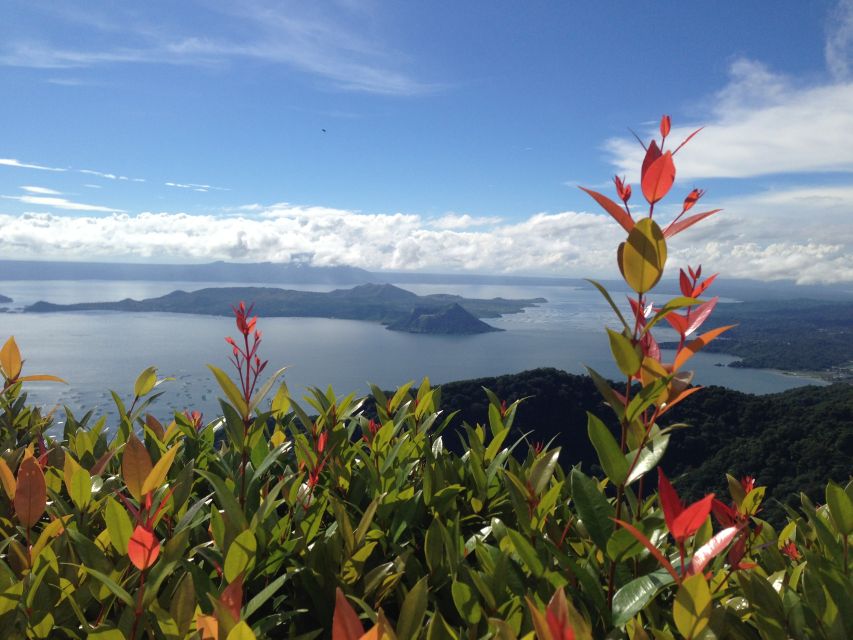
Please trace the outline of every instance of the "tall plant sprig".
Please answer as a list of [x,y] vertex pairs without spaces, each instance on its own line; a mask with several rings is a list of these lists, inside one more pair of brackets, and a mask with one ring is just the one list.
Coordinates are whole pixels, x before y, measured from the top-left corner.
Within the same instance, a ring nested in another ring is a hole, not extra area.
[[[604,296],[621,322],[622,331],[607,330],[613,358],[626,379],[622,393],[613,388],[595,370],[589,370],[598,389],[617,417],[620,426],[619,443],[600,419],[589,414],[588,432],[602,466],[616,490],[615,521],[637,537],[643,534],[624,520],[624,509],[633,508],[635,520],[641,518],[643,478],[660,460],[667,446],[670,430],[659,426],[658,421],[665,413],[700,387],[690,387],[693,373],[682,370],[689,358],[730,327],[720,327],[688,340],[706,322],[718,299],[704,301],[700,298],[716,276],[700,281],[701,267],[681,271],[680,286],[682,294],[656,307],[649,295],[660,281],[667,263],[667,239],[719,211],[719,208],[687,215],[704,194],[703,190],[693,189],[684,199],[679,213],[663,229],[655,218],[656,207],[672,189],[676,175],[675,156],[699,130],[694,131],[673,150],[666,148],[671,129],[671,117],[664,115],[660,122],[660,140],[653,139],[647,144],[640,141],[646,151],[640,173],[640,188],[648,206],[646,215],[635,219],[629,206],[633,190],[624,178],[615,177],[614,181],[620,204],[600,193],[582,187],[627,233],[627,238],[617,246],[617,264],[625,282],[635,295],[628,295],[630,314],[626,317],[603,286],[596,282],[591,282]],[[665,362],[651,329],[664,319],[679,333],[680,340],[673,362]],[[608,576],[608,602],[613,603],[616,563],[611,561]],[[637,493],[628,495],[634,482],[639,482]]]
[[244,507],[246,499],[246,468],[249,462],[251,442],[264,428],[265,416],[255,414],[261,402],[286,368],[278,369],[266,383],[258,387],[261,375],[268,365],[268,360],[262,360],[258,352],[262,339],[261,332],[256,328],[258,316],[251,316],[254,306],[241,301],[238,306],[232,307],[235,317],[236,327],[241,337],[236,340],[230,336],[225,339],[232,349],[230,360],[237,373],[237,384],[221,369],[213,365],[208,365],[227,398],[222,404],[227,431],[232,443],[240,452],[240,462],[238,472],[240,483],[240,505]]

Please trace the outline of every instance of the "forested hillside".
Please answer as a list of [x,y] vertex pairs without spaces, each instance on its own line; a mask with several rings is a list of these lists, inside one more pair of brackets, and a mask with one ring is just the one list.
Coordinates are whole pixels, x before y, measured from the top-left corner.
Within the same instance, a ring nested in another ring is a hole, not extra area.
[[[775,520],[781,516],[781,507],[772,499],[789,501],[801,491],[818,501],[828,478],[845,484],[853,467],[853,385],[839,384],[825,387],[804,387],[777,394],[758,396],[718,387],[708,387],[689,397],[667,414],[665,424],[688,423],[692,428],[675,431],[661,466],[672,476],[681,476],[679,485],[690,496],[697,497],[709,490],[724,492],[725,472],[736,476],[753,475],[759,484],[769,486],[765,517]],[[587,410],[615,426],[610,410],[602,401],[590,378],[552,369],[537,369],[518,374],[449,383],[442,386],[442,407],[448,411],[460,411],[454,426],[461,425],[463,420],[472,424],[486,420],[488,401],[482,387],[489,388],[508,403],[520,398],[528,398],[521,404],[514,427],[518,437],[526,433],[531,442],[550,442],[562,447],[561,461],[566,467],[579,462],[588,470],[596,464],[597,458],[587,435]]]

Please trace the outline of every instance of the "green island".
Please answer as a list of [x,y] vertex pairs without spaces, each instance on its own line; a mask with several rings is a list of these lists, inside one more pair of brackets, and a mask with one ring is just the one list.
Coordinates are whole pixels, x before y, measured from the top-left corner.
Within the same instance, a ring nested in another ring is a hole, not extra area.
[[390,284],[364,284],[348,289],[338,289],[328,292],[303,291],[266,287],[237,287],[207,288],[191,292],[176,291],[160,297],[138,300],[127,299],[113,302],[95,302],[61,305],[40,301],[24,308],[25,312],[38,313],[86,311],[167,312],[224,316],[231,315],[234,300],[253,300],[255,312],[267,317],[315,317],[360,320],[384,323],[391,330],[421,333],[461,334],[483,333],[500,330],[477,319],[523,312],[525,308],[546,302],[545,298],[517,299],[474,299],[448,294],[434,294],[421,296]]

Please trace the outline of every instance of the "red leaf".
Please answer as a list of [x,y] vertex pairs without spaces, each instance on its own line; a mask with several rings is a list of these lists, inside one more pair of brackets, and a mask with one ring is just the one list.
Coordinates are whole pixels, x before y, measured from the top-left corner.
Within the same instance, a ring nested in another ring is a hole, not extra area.
[[652,543],[644,534],[628,523],[618,519],[614,519],[615,522],[627,530],[636,539],[647,548],[650,552],[658,561],[671,575],[676,582],[679,582],[679,578],[674,568],[667,558]]
[[641,169],[641,182],[644,178],[648,169],[654,161],[661,157],[661,151],[653,139],[646,150],[646,154],[643,161]]
[[702,572],[709,562],[723,551],[731,542],[738,533],[739,528],[733,526],[722,530],[713,537],[695,552],[690,564],[688,571],[688,575],[693,575]]
[[661,117],[660,127],[660,131],[663,139],[669,135],[671,127],[671,118],[668,114]]
[[357,640],[364,635],[364,629],[357,615],[343,593],[340,588],[336,588],[336,602],[333,617],[332,640]]
[[700,127],[700,128],[691,133],[673,152],[673,156],[676,153],[684,146],[697,134],[705,127]]
[[702,525],[710,514],[712,502],[714,498],[714,494],[708,494],[707,496],[685,508],[675,519],[672,524],[670,531],[676,540],[683,540],[696,532]]
[[688,360],[705,346],[721,334],[737,325],[727,325],[713,329],[703,334],[683,347],[676,355],[673,365],[673,371],[678,371]]
[[672,224],[668,225],[664,231],[664,237],[666,238],[671,237],[684,230],[703,219],[722,210],[720,209],[715,209],[709,211],[695,214]]
[[234,621],[239,621],[243,597],[243,574],[241,573],[225,588],[220,596],[219,602],[228,610]]
[[[689,276],[681,268],[679,279],[680,288],[683,295],[687,297],[693,297],[693,288],[692,283]],[[689,268],[692,274],[692,269]]]
[[713,274],[713,275],[704,280],[701,284],[697,285],[694,289],[692,297],[697,297],[701,296],[704,292],[713,282],[716,278],[718,274]]
[[160,552],[160,543],[153,531],[141,525],[137,525],[130,538],[128,544],[128,556],[133,565],[142,571],[152,566],[156,561]]
[[679,335],[684,336],[687,334],[688,320],[686,317],[674,312],[670,312],[664,317],[667,321]]
[[24,527],[31,528],[39,521],[45,510],[47,497],[45,477],[40,466],[34,457],[27,457],[22,462],[18,470],[17,483],[13,502],[18,519]]
[[719,500],[715,499],[712,504],[712,512],[719,523],[725,527],[729,527],[734,526],[737,516],[737,512],[727,505]]
[[630,215],[621,207],[616,203],[602,194],[583,187],[578,187],[589,195],[623,227],[629,233],[634,227],[634,222]]
[[658,482],[659,500],[663,511],[667,529],[672,533],[676,518],[684,511],[684,507],[677,493],[674,489],[661,468],[659,466],[658,471]]
[[691,310],[688,315],[689,323],[685,332],[685,335],[689,335],[696,331],[704,322],[710,314],[718,302],[719,297],[715,297],[699,305],[695,310]]
[[676,173],[671,152],[667,151],[653,162],[649,166],[643,175],[641,185],[644,196],[650,204],[654,204],[663,198],[671,188],[674,182]]

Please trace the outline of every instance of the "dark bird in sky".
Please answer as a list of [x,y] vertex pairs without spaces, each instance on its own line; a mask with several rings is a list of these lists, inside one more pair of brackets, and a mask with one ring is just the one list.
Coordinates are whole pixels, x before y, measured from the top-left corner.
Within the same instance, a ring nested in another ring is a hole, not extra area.
[[321,132],[326,133],[326,129],[322,128],[324,129],[321,129]]

